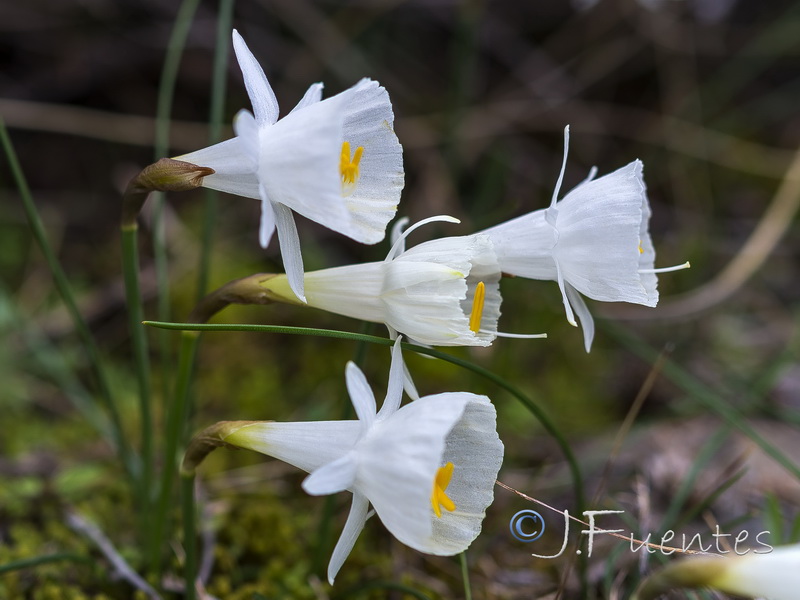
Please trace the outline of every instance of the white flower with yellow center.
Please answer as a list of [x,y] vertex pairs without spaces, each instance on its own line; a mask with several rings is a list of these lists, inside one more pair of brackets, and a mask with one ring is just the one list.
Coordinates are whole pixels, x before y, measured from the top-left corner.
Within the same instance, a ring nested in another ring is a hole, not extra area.
[[295,108],[279,121],[277,100],[263,71],[239,34],[234,29],[233,44],[254,112],[239,111],[234,121],[235,138],[177,158],[183,161],[214,169],[215,173],[202,179],[204,187],[262,200],[260,243],[265,248],[277,228],[283,260],[292,289],[299,299],[304,299],[302,257],[292,210],[362,243],[373,244],[385,238],[385,228],[396,212],[404,182],[402,149],[393,130],[393,110],[386,90],[374,81],[365,78],[351,88],[330,98],[321,101],[322,83],[313,84]]
[[781,547],[769,547],[769,551],[751,551],[738,555],[690,557],[671,564],[645,579],[635,595],[635,600],[652,600],[672,589],[685,587],[694,588],[711,588],[739,596],[777,600],[796,600],[800,587],[800,544]]
[[658,303],[657,273],[687,267],[688,263],[679,267],[654,269],[655,252],[647,229],[651,213],[642,174],[642,162],[637,160],[605,176],[594,180],[595,168],[586,180],[573,189],[561,201],[557,200],[565,170],[568,150],[569,130],[567,126],[564,133],[564,154],[562,166],[549,208],[538,210],[488,229],[482,232],[491,237],[502,273],[526,278],[558,281],[568,321],[576,327],[575,313],[583,326],[585,346],[588,353],[594,336],[594,321],[580,293],[598,301],[635,303],[653,307]]
[[227,444],[257,451],[279,459],[311,473],[303,483],[303,488],[311,495],[330,494],[346,490],[354,493],[351,510],[328,567],[328,577],[331,584],[367,521],[370,503],[388,530],[401,542],[421,552],[438,555],[451,555],[464,551],[479,534],[486,509],[492,502],[494,485],[503,457],[503,445],[496,432],[496,411],[487,397],[463,392],[426,396],[400,408],[403,384],[403,370],[399,337],[393,350],[387,394],[380,411],[376,411],[375,398],[362,372],[351,362],[346,367],[347,388],[358,417],[357,421],[307,422],[284,423],[253,422],[234,428],[220,439]]
[[[500,272],[489,236],[482,235],[442,238],[422,243],[408,250],[403,249],[405,236],[419,226],[432,220],[458,221],[450,217],[435,217],[422,221],[405,231],[395,243],[385,261],[350,265],[305,273],[306,302],[310,306],[357,319],[386,324],[393,335],[398,332],[419,343],[441,346],[489,346],[496,336],[501,300],[499,289]],[[290,302],[295,301],[286,276],[279,275],[260,283],[277,299]]]

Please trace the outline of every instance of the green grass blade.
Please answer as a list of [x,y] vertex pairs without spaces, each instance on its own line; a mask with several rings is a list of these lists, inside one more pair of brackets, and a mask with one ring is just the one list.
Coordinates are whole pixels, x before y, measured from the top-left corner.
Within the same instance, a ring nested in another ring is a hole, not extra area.
[[45,555],[14,561],[0,565],[0,575],[19,570],[57,562],[67,561],[93,564],[95,562],[88,557],[69,553],[55,553],[53,554]]
[[113,439],[116,450],[130,476],[135,476],[137,467],[124,436],[120,414],[112,393],[106,373],[95,341],[77,306],[71,285],[51,246],[29,188],[4,122],[0,116],[0,140],[22,200],[26,216],[33,234],[43,254],[57,289],[69,313],[74,326],[86,352],[93,371],[100,399],[108,413],[111,421]]

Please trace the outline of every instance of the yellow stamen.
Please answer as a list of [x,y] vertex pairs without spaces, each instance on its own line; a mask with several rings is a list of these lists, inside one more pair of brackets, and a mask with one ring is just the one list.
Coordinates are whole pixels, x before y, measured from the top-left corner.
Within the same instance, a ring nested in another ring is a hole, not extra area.
[[359,177],[359,165],[364,149],[362,146],[357,147],[351,160],[351,150],[349,141],[343,142],[340,158],[340,170],[343,193],[352,193],[355,185]]
[[437,518],[441,518],[441,506],[451,512],[456,509],[456,505],[445,493],[453,475],[454,465],[452,462],[448,462],[438,469],[435,477],[431,499],[432,506]]
[[479,333],[485,298],[485,286],[483,282],[479,282],[476,287],[473,300],[473,304],[469,322],[469,329],[475,333]]
[[644,250],[642,246],[642,242],[640,239],[638,249],[640,254],[643,254],[644,252]]

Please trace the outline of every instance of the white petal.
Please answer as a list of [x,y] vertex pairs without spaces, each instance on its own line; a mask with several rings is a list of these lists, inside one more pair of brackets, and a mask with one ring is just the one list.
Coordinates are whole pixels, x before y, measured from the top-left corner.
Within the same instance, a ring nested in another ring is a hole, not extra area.
[[457,508],[451,512],[443,509],[441,519],[432,515],[433,531],[431,539],[420,550],[434,554],[450,555],[464,551],[479,534],[486,509],[493,502],[495,481],[503,460],[504,447],[496,431],[496,410],[487,397],[465,393],[449,393],[426,397],[427,401],[448,403],[457,398],[464,398],[468,401],[462,416],[447,436],[443,462],[453,462],[454,470],[450,484],[445,491]]
[[320,82],[311,85],[308,89],[303,97],[297,105],[292,110],[292,112],[302,109],[321,100],[324,85]]
[[239,33],[234,28],[233,33],[233,43],[236,56],[243,75],[245,85],[252,104],[255,118],[259,126],[274,124],[278,120],[279,110],[277,100],[261,66],[250,51]]
[[[404,360],[402,360],[403,376],[403,389],[408,396],[413,401],[417,401],[420,397],[412,378],[409,370]],[[398,332],[390,325],[386,324],[390,339],[397,340],[399,336]],[[383,412],[383,408],[382,406],[381,412]]]
[[395,341],[391,354],[391,363],[386,396],[380,410],[377,415],[377,419],[383,419],[394,413],[399,407],[401,403],[406,369],[403,359],[401,346],[402,336],[398,336]]
[[583,331],[585,349],[588,354],[590,352],[595,332],[594,320],[585,302],[578,291],[570,285],[566,283],[566,295],[574,310],[577,316]]
[[396,221],[392,227],[390,238],[390,243],[393,250],[398,242],[402,237],[403,241],[400,245],[398,245],[395,251],[396,252],[395,256],[391,256],[391,259],[405,251],[405,246],[403,232],[410,220],[409,217],[402,217]]
[[564,279],[562,271],[558,262],[556,262],[557,274],[557,281],[562,297],[562,301],[565,309],[567,321],[573,326],[577,327],[577,323],[575,320],[574,314],[567,295],[567,284]]
[[203,187],[250,198],[259,198],[258,185],[258,180],[249,155],[238,138],[231,139],[191,153],[175,157],[175,159],[214,169],[214,174],[204,177],[203,182]]
[[354,493],[350,512],[341,535],[335,547],[330,560],[327,573],[329,584],[333,585],[335,577],[346,559],[349,555],[367,519],[368,501],[366,497],[358,493]]
[[407,218],[400,219],[393,229],[392,236],[392,245],[388,254],[385,260],[388,263],[406,252],[405,242],[408,236],[417,229],[427,224],[434,222],[443,222],[459,224],[460,220],[449,215],[436,215],[421,220],[404,230],[403,228],[408,220]]
[[362,146],[364,150],[359,166],[359,177],[354,191],[344,197],[352,218],[350,228],[345,234],[362,243],[373,244],[384,239],[386,227],[396,213],[404,183],[402,148],[393,129],[394,117],[388,92],[376,82],[364,78],[359,83],[335,97],[341,99],[344,112],[344,127],[342,141],[348,141],[352,149]]
[[352,486],[355,478],[357,466],[352,452],[318,468],[305,478],[302,484],[304,491],[311,495],[326,495],[346,490]]
[[353,448],[360,435],[361,428],[358,420],[344,421],[291,422],[256,422],[241,428],[225,438],[226,443],[265,454],[293,465],[307,472],[312,472],[344,455]]
[[366,437],[361,440],[354,451],[360,456],[355,488],[367,496],[382,522],[397,539],[415,549],[426,548],[432,533],[431,513],[431,495],[436,472],[442,463],[446,437],[464,413],[467,402],[463,397],[453,397],[447,402],[433,401],[423,398],[404,406],[385,420],[378,421]]
[[279,203],[273,201],[272,206],[275,216],[275,223],[278,234],[283,262],[286,273],[291,289],[301,301],[306,302],[304,294],[304,274],[302,258],[298,234],[294,220],[290,209]]
[[574,187],[576,188],[582,185],[591,181],[596,177],[598,170],[596,166],[592,166],[586,178]]
[[258,172],[258,168],[260,153],[260,139],[259,129],[254,116],[248,111],[242,108],[235,116],[233,122],[233,127],[240,145],[247,157],[249,169],[254,173]]
[[556,207],[557,198],[562,184],[567,162],[569,142],[569,125],[567,125],[564,130],[564,148],[562,166],[552,195],[550,207],[551,209]]
[[403,383],[404,391],[412,401],[417,401],[420,397],[412,378],[409,370],[407,366],[403,360],[403,368],[404,376]]
[[266,192],[262,186],[261,191],[262,196],[259,235],[259,241],[262,248],[267,248],[276,229],[276,222],[275,211],[272,203],[267,196]]
[[282,203],[302,215],[332,230],[348,234],[351,218],[342,196],[339,168],[342,141],[342,106],[334,99],[326,99],[289,114],[274,125],[261,131],[260,146],[260,159],[258,177],[265,187],[271,200]]
[[359,420],[362,424],[362,430],[367,431],[375,421],[376,415],[376,403],[374,395],[362,371],[352,362],[348,362],[346,366],[345,374],[348,393]]

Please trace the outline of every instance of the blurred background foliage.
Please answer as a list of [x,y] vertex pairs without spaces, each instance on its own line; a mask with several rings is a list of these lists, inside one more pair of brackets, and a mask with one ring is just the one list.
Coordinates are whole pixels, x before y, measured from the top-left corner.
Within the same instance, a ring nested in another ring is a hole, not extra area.
[[[443,212],[462,219],[462,225],[431,225],[412,235],[411,244],[440,235],[463,235],[547,205],[560,168],[563,127],[570,123],[572,138],[564,189],[581,181],[594,164],[604,174],[642,158],[653,214],[651,229],[659,267],[691,260],[693,269],[659,277],[663,305],[654,310],[589,304],[599,322],[593,352],[585,355],[580,332],[567,325],[555,283],[505,279],[502,331],[549,333],[549,340],[500,340],[490,348],[451,350],[512,381],[553,419],[578,455],[591,509],[625,509],[626,533],[701,532],[771,529],[773,543],[799,539],[800,480],[764,452],[764,439],[789,461],[800,458],[800,387],[796,213],[799,182],[800,3],[744,0],[589,0],[528,2],[516,0],[237,0],[233,20],[267,73],[285,115],[312,82],[323,81],[330,96],[368,75],[390,91],[405,159],[406,187],[398,215],[416,220]],[[175,0],[31,0],[0,4],[0,107],[49,235],[102,351],[132,440],[138,427],[120,264],[119,197],[129,179],[154,159],[155,114],[166,47],[181,4]],[[0,597],[38,599],[135,597],[91,543],[70,529],[68,515],[74,510],[97,524],[134,568],[142,565],[133,504],[103,426],[87,361],[27,225],[16,186],[4,165],[0,180],[0,566],[42,555],[64,554],[53,563],[0,574]],[[373,518],[331,590],[321,575],[344,519],[345,498],[308,498],[300,490],[301,473],[260,456],[221,450],[199,471],[207,592],[221,598],[412,597],[404,585],[426,598],[462,597],[458,561],[420,555],[398,544]],[[247,333],[213,333],[204,335],[198,358],[192,433],[220,419],[338,419],[348,407],[342,367],[357,354],[379,398],[385,387],[389,353],[340,340]],[[533,560],[529,553],[556,553],[561,516],[537,507],[551,527],[542,541],[527,546],[508,536],[508,519],[529,502],[499,487],[482,534],[468,554],[474,598],[579,597],[582,569],[571,552],[555,561]],[[574,510],[571,481],[557,446],[521,404],[485,379],[439,360],[407,357],[421,393],[462,390],[488,394],[499,408],[499,431],[508,448],[500,480],[557,508]],[[218,2],[200,0],[177,75],[168,156],[207,146]],[[275,243],[265,253],[257,245],[258,202],[221,195],[214,220],[210,290],[240,276],[282,269]],[[194,302],[206,195],[201,191],[169,196],[165,207],[171,319],[184,321]],[[629,553],[625,542],[603,539],[583,567],[589,597],[625,597],[643,570],[660,562]],[[389,244],[365,247],[299,218],[307,270],[383,258]],[[282,324],[383,333],[381,328],[295,306],[229,307],[214,322]],[[147,207],[140,227],[141,277],[148,318],[155,318],[157,289]],[[158,332],[151,331],[158,442],[165,398],[174,378],[174,355],[158,363]],[[225,95],[224,123],[249,103],[231,52]],[[325,510],[334,515],[328,531],[320,528]],[[651,373],[641,406],[634,401]],[[174,351],[178,336],[160,337]],[[182,553],[176,534],[174,568]],[[758,245],[745,245],[759,227]]]

